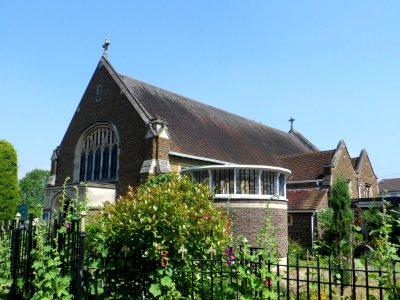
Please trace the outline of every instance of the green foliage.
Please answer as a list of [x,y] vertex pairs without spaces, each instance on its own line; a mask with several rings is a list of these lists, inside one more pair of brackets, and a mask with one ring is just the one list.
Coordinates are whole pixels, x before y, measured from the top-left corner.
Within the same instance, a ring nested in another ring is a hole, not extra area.
[[265,210],[265,218],[264,227],[260,230],[260,234],[257,238],[257,243],[262,247],[251,253],[246,237],[239,237],[240,250],[235,254],[229,250],[224,253],[228,256],[228,261],[229,273],[237,275],[235,280],[230,280],[223,299],[237,299],[237,292],[239,292],[240,299],[244,300],[249,299],[278,299],[279,294],[277,289],[278,281],[282,278],[275,273],[270,266],[278,263],[279,259],[278,245],[276,239],[276,229],[273,225],[270,217],[268,205]]
[[266,247],[258,249],[252,253],[246,239],[242,238],[242,244],[241,249],[234,254],[229,252],[225,252],[228,256],[228,265],[229,273],[234,279],[229,281],[226,288],[224,288],[223,299],[237,299],[237,295],[239,294],[239,299],[245,300],[248,299],[278,299],[278,283],[281,277],[277,275],[273,268],[267,266],[276,264],[278,260],[276,249],[273,243]]
[[[72,275],[71,273],[62,273],[62,261],[66,254],[65,251],[70,245],[72,239],[65,239],[60,252],[58,243],[59,237],[65,234],[73,219],[78,219],[79,214],[85,207],[85,200],[80,200],[78,187],[75,187],[75,197],[69,201],[67,206],[63,205],[66,201],[66,184],[69,179],[67,178],[64,184],[60,208],[60,212],[65,215],[64,222],[57,231],[54,237],[50,239],[48,228],[44,220],[37,219],[34,245],[35,245],[31,253],[33,261],[32,268],[34,276],[33,282],[34,288],[34,293],[31,299],[66,299],[73,299],[73,295],[69,291]],[[75,268],[71,268],[71,272],[75,272]]]
[[17,155],[15,149],[11,144],[4,140],[0,140],[0,220],[10,220],[14,218],[16,212],[16,208],[19,200],[18,181],[17,169],[18,169],[17,159]]
[[176,285],[172,277],[174,272],[173,268],[172,268],[167,265],[165,268],[160,268],[152,274],[151,279],[155,282],[150,285],[149,291],[153,296],[154,298],[162,300],[173,300],[184,299],[179,291],[177,290]]
[[3,229],[3,225],[0,223],[0,299],[4,299],[10,291],[13,281],[11,277],[11,250],[10,246],[11,242],[11,236]]
[[400,258],[398,254],[400,247],[398,243],[391,240],[391,236],[394,226],[400,225],[399,215],[392,216],[387,210],[386,205],[386,201],[383,197],[382,202],[382,210],[377,212],[382,223],[380,227],[371,233],[375,238],[375,242],[373,246],[368,246],[370,250],[370,263],[372,263],[381,270],[386,271],[381,274],[374,274],[371,276],[377,278],[381,286],[387,288],[387,297],[384,299],[392,300],[400,298],[400,287],[398,281],[396,281],[393,275],[395,271],[399,273],[398,269],[395,270],[396,264],[400,263]]
[[322,232],[322,240],[325,247],[331,254],[337,257],[350,254],[350,248],[352,228],[354,222],[354,214],[350,207],[351,203],[351,198],[349,192],[347,179],[339,177],[334,183],[330,191],[328,200],[329,208],[323,212],[319,213],[319,217],[318,221]]
[[297,257],[300,258],[302,258],[306,253],[306,249],[297,241],[293,240],[289,240],[288,249],[288,253],[290,261],[295,261]]
[[[174,174],[167,174],[159,177],[169,179],[153,185],[148,182],[135,193],[131,190],[126,196],[120,198],[115,205],[106,205],[104,211],[109,217],[106,221],[106,235],[108,235],[108,246],[117,252],[126,245],[133,251],[151,259],[159,259],[163,250],[176,254],[180,246],[184,245],[188,251],[188,255],[198,258],[207,256],[207,251],[211,245],[221,250],[225,247],[228,234],[225,230],[227,219],[221,210],[216,208],[213,202],[213,196],[209,191],[209,187],[192,182],[188,176],[180,177]],[[150,179],[152,183],[156,179]]]
[[[93,221],[93,225],[88,225],[88,232],[87,243],[93,246],[90,256],[95,257],[106,257],[110,254],[119,255],[125,255],[138,258],[135,268],[139,269],[144,277],[153,275],[149,282],[154,284],[152,290],[156,292],[156,286],[162,287],[162,291],[170,290],[167,294],[174,294],[172,286],[162,285],[161,278],[157,275],[169,257],[179,256],[179,249],[185,248],[186,257],[206,258],[211,246],[220,254],[226,248],[228,239],[227,218],[221,209],[216,208],[213,202],[213,196],[210,192],[208,186],[195,183],[187,176],[179,176],[175,174],[166,174],[151,178],[147,181],[136,191],[131,190],[114,204],[105,205],[104,209]],[[94,259],[93,264],[100,265],[102,260]],[[156,265],[151,265],[148,261],[157,261]],[[163,292],[158,298],[165,297]]]
[[384,222],[384,217],[381,213],[380,207],[378,207],[377,202],[373,201],[371,206],[367,209],[362,211],[361,215],[362,217],[365,221],[368,229],[369,239],[374,239],[377,234],[379,234],[379,229],[383,227],[382,226]]
[[71,274],[64,275],[61,271],[61,259],[60,254],[57,250],[57,236],[53,241],[53,246],[47,237],[47,226],[43,220],[39,220],[36,226],[35,242],[36,246],[31,253],[34,261],[32,265],[33,275],[34,273],[33,283],[35,291],[31,299],[73,299],[73,296],[69,292],[69,288],[71,281]]
[[20,180],[19,184],[21,203],[29,205],[30,211],[36,217],[40,217],[40,210],[39,208],[43,205],[45,190],[50,172],[46,170],[35,169],[25,175],[25,177]]

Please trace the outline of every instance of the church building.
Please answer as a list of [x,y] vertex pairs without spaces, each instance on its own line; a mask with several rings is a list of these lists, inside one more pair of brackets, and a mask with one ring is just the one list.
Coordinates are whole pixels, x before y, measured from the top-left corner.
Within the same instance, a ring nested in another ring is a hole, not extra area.
[[349,180],[353,195],[357,196],[357,189],[369,187],[369,194],[377,194],[377,181],[365,151],[357,160],[351,159],[343,142],[333,151],[320,151],[294,128],[288,132],[284,132],[134,79],[117,72],[107,58],[107,50],[98,64],[59,146],[53,151],[51,173],[45,196],[45,208],[50,216],[59,207],[64,183],[68,177],[66,196],[73,198],[74,188],[82,182],[86,183],[85,190],[79,189],[89,201],[89,209],[97,210],[107,201],[112,203],[131,186],[136,187],[149,176],[173,171],[188,174],[196,181],[201,182],[207,179],[215,194],[215,204],[225,207],[230,206],[234,234],[244,234],[255,247],[257,234],[264,223],[266,208],[277,231],[277,237],[280,253],[286,253],[288,242],[288,228],[306,216],[308,224],[317,211],[327,206],[326,195],[336,176],[346,176]]

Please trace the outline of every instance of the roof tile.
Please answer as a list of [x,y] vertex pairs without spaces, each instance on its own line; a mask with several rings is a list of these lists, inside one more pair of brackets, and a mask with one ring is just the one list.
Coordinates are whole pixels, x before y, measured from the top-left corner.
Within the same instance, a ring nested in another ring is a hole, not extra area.
[[322,201],[327,199],[328,190],[287,190],[288,206],[288,211],[305,210],[316,210],[322,207]]
[[290,134],[261,124],[222,110],[187,98],[179,95],[130,78],[120,74],[124,83],[135,97],[153,117],[158,116],[168,121],[171,138],[171,151],[197,156],[205,157],[233,163],[246,164],[259,164],[279,166],[280,162],[276,156],[281,155],[286,155],[307,152],[311,151]]
[[323,166],[331,163],[335,150],[326,150],[328,151],[323,151],[284,156],[280,156],[281,165],[286,168],[292,171],[291,181],[311,180],[322,179],[323,177]]

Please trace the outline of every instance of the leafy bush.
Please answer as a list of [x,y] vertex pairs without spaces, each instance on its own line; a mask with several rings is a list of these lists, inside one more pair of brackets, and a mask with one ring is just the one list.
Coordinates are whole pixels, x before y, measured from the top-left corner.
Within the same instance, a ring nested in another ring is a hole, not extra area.
[[[131,259],[118,260],[118,264],[124,263],[126,268],[131,267],[139,271],[142,282],[153,282],[161,287],[160,278],[157,274],[164,276],[165,272],[154,272],[158,270],[166,268],[170,257],[179,256],[185,253],[186,257],[205,258],[209,255],[209,248],[215,249],[216,253],[222,253],[228,244],[228,219],[221,209],[216,208],[208,186],[195,183],[187,176],[181,176],[174,174],[165,174],[148,179],[137,191],[130,189],[126,195],[119,198],[115,204],[106,204],[101,213],[94,217],[93,223],[88,225],[88,234],[87,243],[92,251],[91,256],[98,258],[108,258],[107,266],[116,268],[117,260],[111,261],[109,256],[127,256]],[[95,259],[92,263],[97,266],[104,264],[104,260]],[[129,286],[128,282],[119,281],[119,291],[124,283]],[[151,290],[158,294],[157,286],[153,285]],[[127,274],[114,274],[122,277]],[[153,273],[152,279],[148,276]]]
[[17,169],[18,169],[17,159],[17,155],[15,149],[11,144],[4,140],[0,140],[0,220],[11,220],[15,217],[16,209],[19,200],[18,181]]
[[290,261],[295,261],[298,256],[299,260],[301,258],[303,258],[306,253],[306,249],[297,241],[295,240],[289,240],[288,249],[288,253]]
[[13,281],[11,275],[11,250],[10,246],[11,242],[11,235],[7,232],[7,228],[3,229],[6,225],[0,222],[0,299],[5,299],[10,292]]

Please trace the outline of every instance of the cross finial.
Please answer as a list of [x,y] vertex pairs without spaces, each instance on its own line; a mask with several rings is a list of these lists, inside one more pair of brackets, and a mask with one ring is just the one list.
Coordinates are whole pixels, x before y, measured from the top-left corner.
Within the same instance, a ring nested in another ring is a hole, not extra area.
[[123,251],[126,259],[127,251],[128,253],[130,249],[129,248],[127,245],[124,245],[121,249],[122,253]]
[[103,56],[106,58],[108,58],[108,48],[111,43],[109,39],[107,38],[106,38],[104,43],[102,47],[104,48]]
[[293,130],[293,124],[295,120],[292,116],[289,120],[290,123],[291,121],[291,129],[289,130]]
[[182,256],[182,261],[184,258],[184,256],[187,252],[187,250],[184,246],[183,244],[178,251],[178,254],[179,252]]

